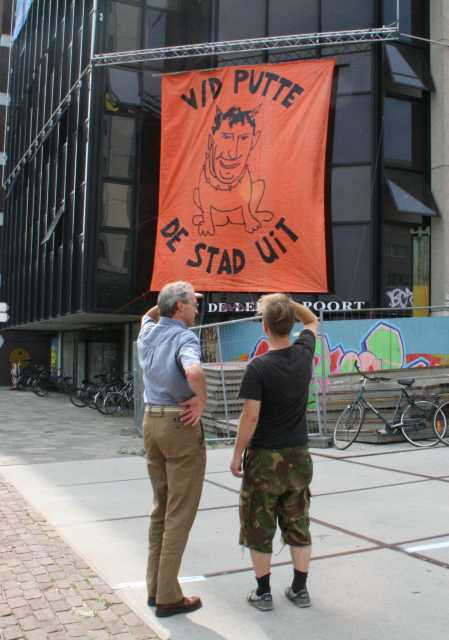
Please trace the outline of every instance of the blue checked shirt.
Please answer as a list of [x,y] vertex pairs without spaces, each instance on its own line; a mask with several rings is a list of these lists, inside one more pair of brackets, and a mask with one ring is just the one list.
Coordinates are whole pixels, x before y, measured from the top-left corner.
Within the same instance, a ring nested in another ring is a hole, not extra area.
[[195,363],[200,363],[201,348],[198,337],[181,321],[166,317],[161,317],[159,322],[155,323],[150,317],[144,315],[137,342],[139,362],[143,372],[144,388],[144,402],[153,405],[175,405],[182,401],[191,398],[194,394],[180,368],[179,362],[184,369]]

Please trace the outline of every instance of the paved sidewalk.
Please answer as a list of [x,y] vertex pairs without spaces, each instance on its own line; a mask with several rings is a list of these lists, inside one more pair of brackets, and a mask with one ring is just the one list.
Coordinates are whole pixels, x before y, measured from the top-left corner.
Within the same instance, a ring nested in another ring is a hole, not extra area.
[[118,456],[142,449],[142,438],[134,431],[132,417],[107,417],[88,407],[78,408],[73,405],[67,396],[55,393],[41,399],[31,392],[13,391],[5,387],[0,387],[0,466],[7,465],[54,462],[68,460],[84,460]]
[[60,640],[74,638],[89,640],[143,640],[156,637],[154,633],[148,628],[95,572],[69,548],[45,519],[31,508],[12,486],[0,480],[0,640]]
[[[124,447],[141,449],[141,441],[123,421],[106,419],[90,410],[69,409],[66,398],[41,399],[0,390],[0,480],[6,482],[0,495],[0,537],[0,582],[8,588],[1,594],[3,640],[28,639],[54,638],[108,638],[114,628],[113,638],[137,638],[132,622],[146,634],[151,629],[165,640],[283,640],[299,635],[310,640],[413,640],[445,640],[448,632],[449,554],[449,447],[440,446],[429,450],[418,450],[403,442],[392,445],[355,445],[346,451],[312,449],[315,470],[312,488],[312,522],[313,550],[309,584],[313,602],[311,609],[299,610],[284,597],[283,588],[291,581],[292,569],[288,552],[276,537],[272,571],[274,610],[264,614],[248,606],[244,596],[255,585],[249,554],[238,547],[238,495],[240,482],[229,473],[230,449],[209,450],[204,490],[180,572],[186,595],[200,595],[203,600],[203,608],[189,615],[157,620],[146,604],[145,571],[147,555],[148,515],[152,497],[145,461],[141,456],[120,454]],[[103,617],[112,612],[129,627],[124,631],[110,626],[82,629],[76,625],[111,622]],[[20,616],[37,618],[39,610],[49,610],[53,617],[40,620],[40,626],[23,633]],[[45,594],[36,596],[36,605],[16,591],[34,589],[34,582]],[[65,611],[56,611],[50,597],[71,607]],[[63,626],[51,635],[47,623]],[[129,606],[136,617],[128,618],[130,613],[115,598]],[[60,619],[61,614],[69,614],[74,617]]]

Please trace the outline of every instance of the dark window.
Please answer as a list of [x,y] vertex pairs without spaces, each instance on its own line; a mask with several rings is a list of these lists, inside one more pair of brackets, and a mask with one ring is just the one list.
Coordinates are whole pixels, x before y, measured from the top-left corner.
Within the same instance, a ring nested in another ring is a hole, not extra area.
[[[337,61],[336,84],[337,95],[367,92],[372,91],[372,58],[373,60],[372,51],[358,53],[334,55],[336,54],[330,54]],[[326,55],[327,51],[324,49],[322,54]]]
[[146,10],[145,25],[145,48],[160,48],[166,46],[167,18],[167,13],[163,11],[159,11],[152,9]]
[[139,72],[125,69],[112,68],[108,70],[108,86],[106,98],[106,109],[110,111],[116,111],[120,109],[121,105],[129,106],[136,106],[141,104],[140,86],[139,79]]
[[269,0],[269,14],[268,33],[275,36],[280,35],[311,33],[319,31],[319,3],[315,0],[301,0],[301,3],[296,0]]
[[[423,50],[402,45],[386,44],[385,51],[387,63],[388,79],[393,86],[393,91],[401,91],[401,88],[409,88],[416,91],[434,91],[434,85],[425,56],[425,52]],[[387,90],[391,89],[387,85]]]
[[107,3],[108,9],[106,17],[107,23],[106,51],[110,52],[117,51],[136,50],[141,48],[142,41],[141,37],[142,29],[142,8],[132,5],[119,2],[113,1]]
[[266,0],[251,0],[250,6],[241,0],[220,0],[219,5],[219,14],[218,39],[223,41],[245,38],[264,37],[266,32]]
[[6,93],[7,89],[8,79],[8,63],[10,50],[6,47],[1,46],[0,49],[0,92]]
[[[102,227],[129,228],[132,215],[132,188],[128,185],[109,182],[103,183],[103,206]],[[120,241],[113,235],[113,242],[117,243]],[[122,236],[118,236],[120,239]]]
[[435,216],[439,215],[438,208],[431,192],[430,188],[426,182],[423,175],[397,170],[386,170],[385,174],[386,184],[386,191],[385,214],[386,218],[406,222],[420,222],[422,216]]
[[322,20],[321,31],[346,30],[368,28],[374,26],[374,4],[373,0],[321,0],[322,14]]
[[134,174],[135,152],[135,120],[131,118],[104,115],[103,161],[103,172],[105,176],[120,178],[126,178],[130,177]]
[[385,224],[383,228],[382,286],[384,299],[382,303],[388,307],[399,308],[411,307],[413,305],[412,282],[412,237],[411,233],[412,227],[408,225],[392,224]]
[[[399,24],[401,33],[423,36],[425,35],[426,15],[426,8],[427,2],[424,0],[400,0],[400,19]],[[386,26],[396,21],[397,9],[397,4],[396,0],[383,0],[383,21]]]
[[386,164],[399,165],[405,168],[424,170],[425,150],[425,126],[424,107],[422,103],[418,101],[403,100],[392,98],[386,98],[384,104],[384,156]]
[[160,115],[161,107],[161,78],[158,72],[152,71],[143,71],[142,107],[146,110]]
[[351,96],[344,96],[337,98],[332,146],[333,152],[333,164],[346,164],[371,161],[372,133],[372,101],[370,95],[355,95]]
[[129,298],[130,239],[129,234],[121,233],[104,232],[99,234],[97,256],[97,308],[106,308],[112,312],[115,306],[119,306],[126,302]]
[[370,240],[371,228],[370,224],[350,225],[352,224],[333,225],[333,244],[335,287],[335,294],[343,300],[371,300],[370,284],[371,278],[371,261]]
[[371,166],[339,167],[332,169],[331,180],[331,213],[333,222],[368,221],[371,219],[371,207],[372,185]]
[[210,13],[212,2],[184,0],[145,0],[145,23],[144,48],[154,48],[210,41]]

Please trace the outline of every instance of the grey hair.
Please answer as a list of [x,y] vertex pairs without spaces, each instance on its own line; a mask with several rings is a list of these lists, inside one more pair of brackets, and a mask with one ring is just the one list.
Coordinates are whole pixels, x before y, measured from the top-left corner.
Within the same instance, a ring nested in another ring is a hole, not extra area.
[[176,281],[178,282],[169,283],[162,288],[158,297],[158,303],[159,311],[161,316],[172,317],[176,311],[177,302],[188,303],[188,295],[194,292],[194,288],[190,283],[182,281]]

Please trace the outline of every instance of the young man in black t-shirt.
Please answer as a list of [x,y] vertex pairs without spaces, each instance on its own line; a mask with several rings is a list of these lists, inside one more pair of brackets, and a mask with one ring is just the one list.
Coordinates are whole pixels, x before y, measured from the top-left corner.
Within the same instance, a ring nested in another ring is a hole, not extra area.
[[[245,401],[240,420],[233,458],[230,467],[234,476],[243,478],[240,496],[240,544],[249,547],[258,585],[248,596],[248,602],[260,610],[269,610],[273,608],[270,584],[272,542],[278,522],[285,542],[290,546],[294,570],[293,582],[285,591],[286,597],[298,607],[307,607],[311,604],[306,582],[311,553],[311,541],[308,516],[310,496],[309,486],[312,479],[313,467],[307,444],[306,410],[318,324],[317,318],[308,308],[293,301],[284,294],[271,294],[262,297],[259,303],[265,333],[269,343],[269,352],[249,362],[241,386],[240,395]],[[291,343],[289,336],[296,319],[304,324],[304,329],[297,340]],[[247,453],[243,461],[245,448]]]

